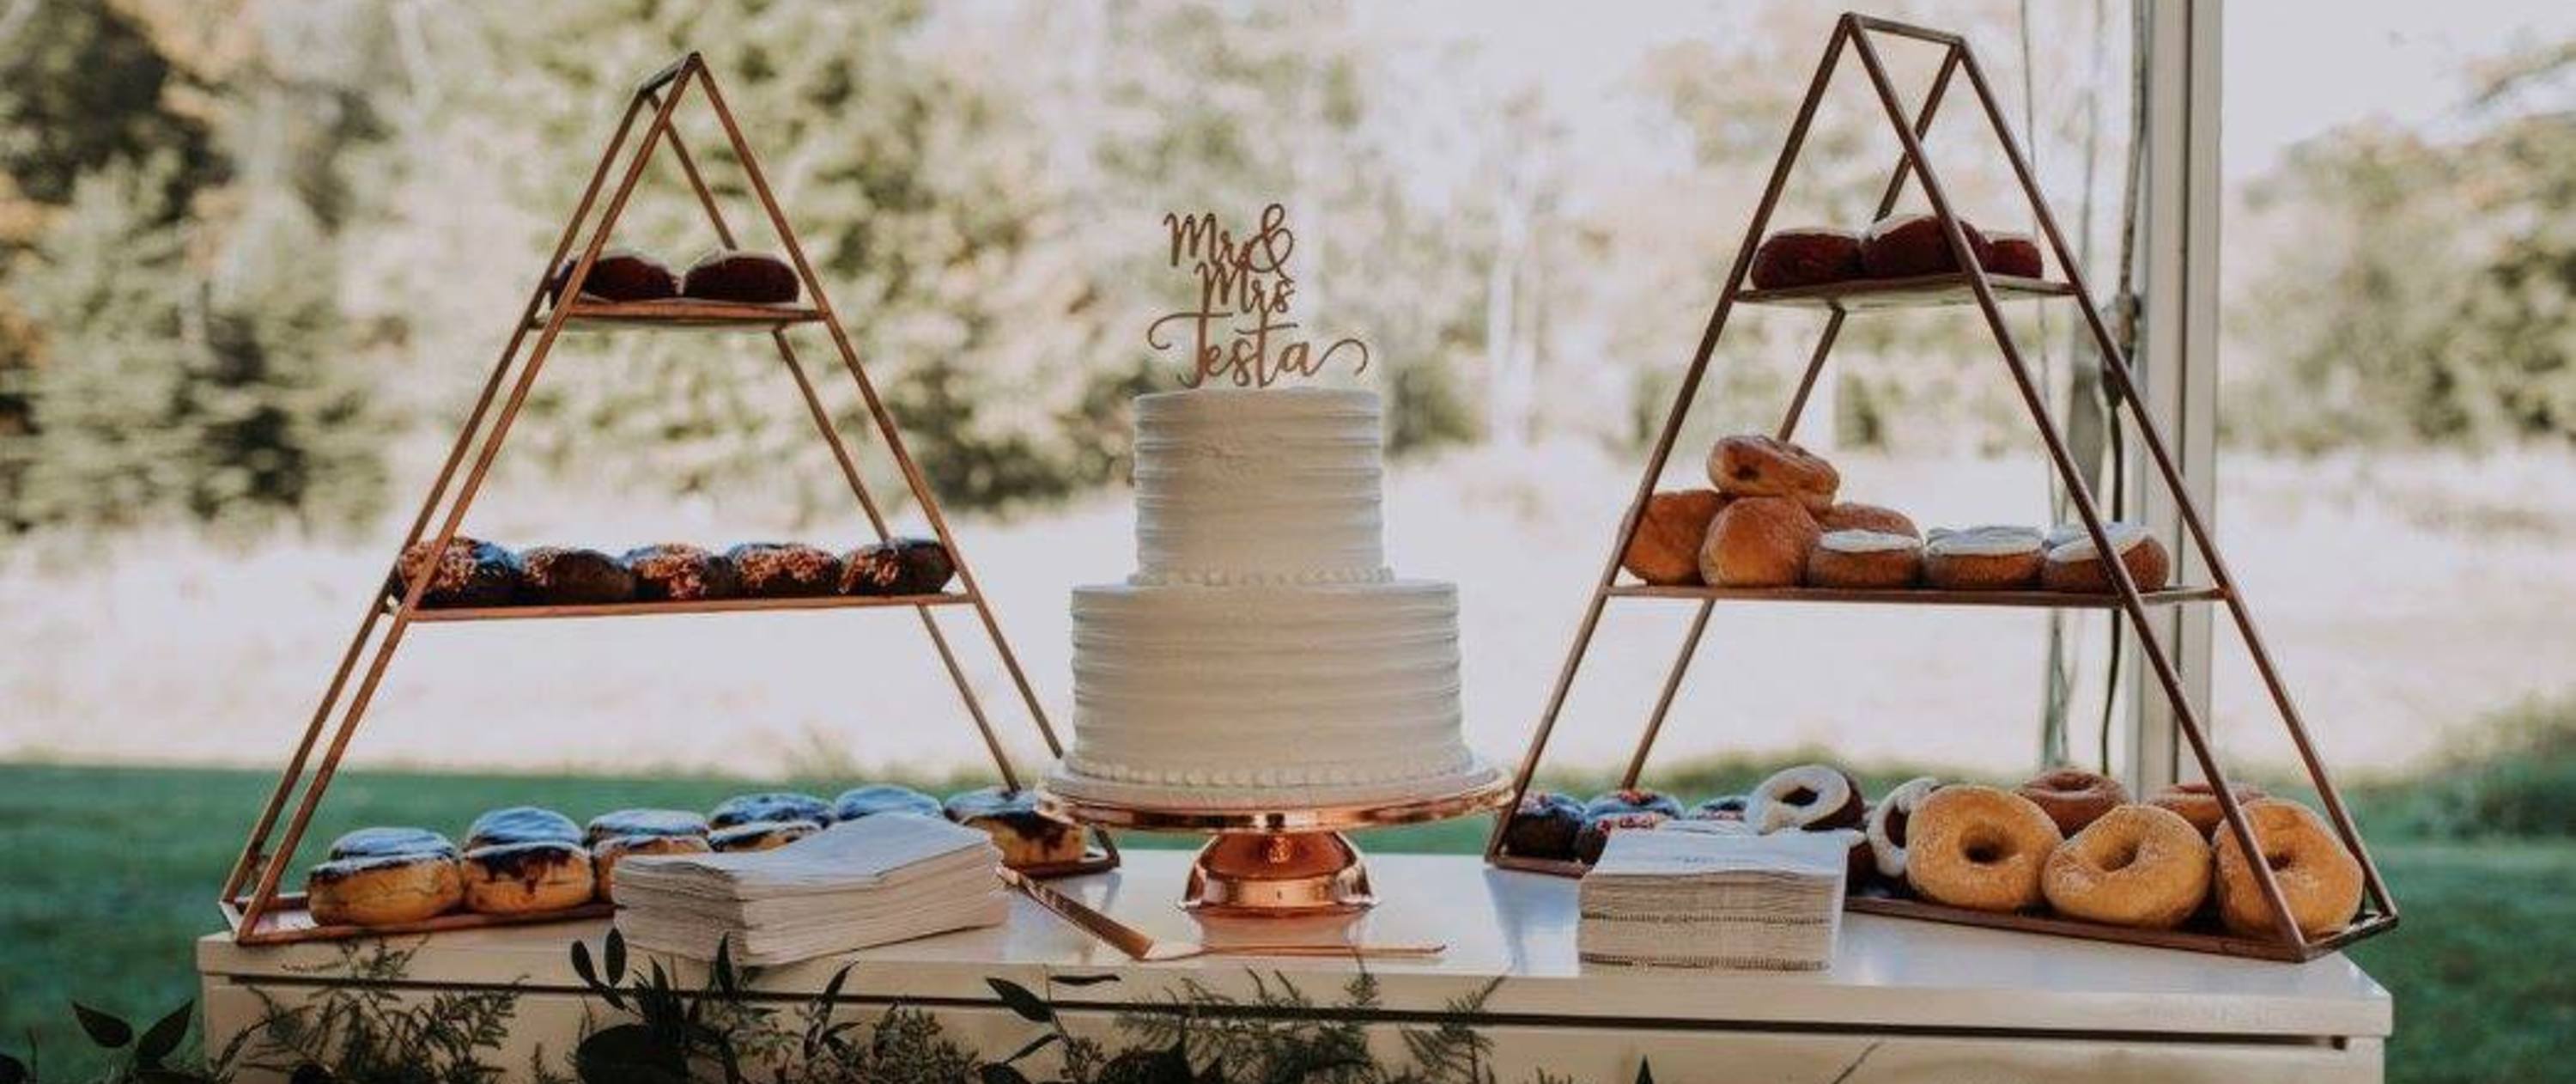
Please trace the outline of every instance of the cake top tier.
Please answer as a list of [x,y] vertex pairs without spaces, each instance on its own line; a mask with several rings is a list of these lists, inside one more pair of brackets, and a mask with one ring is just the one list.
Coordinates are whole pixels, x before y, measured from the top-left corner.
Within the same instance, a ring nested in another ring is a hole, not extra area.
[[1362,390],[1291,387],[1260,389],[1205,388],[1140,396],[1136,401],[1137,571],[1131,582],[1212,584],[1382,581],[1390,577],[1381,545],[1381,407],[1377,394]]

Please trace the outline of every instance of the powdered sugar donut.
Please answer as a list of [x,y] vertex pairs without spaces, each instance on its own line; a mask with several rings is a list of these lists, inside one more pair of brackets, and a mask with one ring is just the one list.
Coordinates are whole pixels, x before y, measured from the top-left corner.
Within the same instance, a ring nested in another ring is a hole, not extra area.
[[1892,790],[1869,810],[1866,832],[1875,868],[1880,875],[1893,881],[1903,882],[1906,870],[1908,830],[1910,818],[1922,801],[1941,784],[1936,778],[1926,776],[1909,780]]
[[1824,764],[1806,764],[1782,770],[1765,779],[1753,792],[1747,820],[1764,835],[1786,829],[1817,830],[1860,827],[1865,804],[1855,780],[1839,769]]

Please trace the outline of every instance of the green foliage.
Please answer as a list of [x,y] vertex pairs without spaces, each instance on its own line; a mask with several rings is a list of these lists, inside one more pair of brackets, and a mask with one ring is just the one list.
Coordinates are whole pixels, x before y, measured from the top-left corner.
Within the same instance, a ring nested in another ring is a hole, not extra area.
[[373,942],[344,946],[337,973],[345,981],[319,986],[310,1001],[282,1005],[263,992],[264,1015],[235,1042],[242,1045],[211,1062],[219,1072],[236,1065],[249,1070],[291,1075],[296,1084],[343,1082],[350,1084],[487,1084],[507,1078],[502,1069],[485,1060],[503,1047],[517,1006],[513,992],[442,990],[414,1003],[389,985],[403,978],[417,949],[398,950]]
[[2576,838],[2576,697],[2529,701],[2480,728],[2481,737],[2453,750],[2425,772],[2399,780],[2379,781],[2354,789],[2365,830],[2422,838],[2475,839],[2522,838]]

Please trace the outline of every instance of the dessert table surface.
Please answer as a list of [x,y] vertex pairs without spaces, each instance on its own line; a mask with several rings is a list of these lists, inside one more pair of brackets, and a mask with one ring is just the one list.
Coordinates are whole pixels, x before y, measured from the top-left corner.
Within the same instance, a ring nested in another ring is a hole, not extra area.
[[[1623,968],[1579,961],[1575,881],[1489,868],[1471,856],[1375,855],[1368,862],[1382,903],[1356,919],[1200,920],[1176,907],[1189,856],[1177,851],[1130,850],[1123,870],[1055,881],[1057,887],[1157,937],[1220,944],[1236,939],[1447,943],[1437,959],[1367,961],[1380,983],[1377,1002],[1354,1015],[1416,1022],[1501,980],[1483,1000],[1480,1021],[1524,1039],[1559,1028],[1564,1040],[1536,1046],[1615,1072],[1618,1060],[1679,1041],[1785,1043],[1784,1049],[1829,1049],[1841,1036],[1987,1058],[2026,1050],[2052,1071],[2181,1059],[2138,1079],[2188,1079],[2199,1062],[2232,1079],[2373,1079],[2394,1018],[2390,994],[2340,953],[2302,964],[2255,961],[1855,914],[1844,916],[1836,963],[1825,972],[1783,973]],[[989,977],[1048,992],[1061,1009],[1111,1011],[1195,984],[1245,998],[1271,976],[1284,975],[1327,1006],[1359,965],[1350,959],[1213,957],[1139,965],[1022,898],[1007,923],[765,970],[755,988],[785,997],[817,991],[845,964],[853,965],[845,990],[853,1005],[899,1001],[969,1010],[996,1004]],[[445,932],[421,944],[401,982],[429,989],[498,985],[575,1001],[583,988],[567,960],[572,939],[599,940],[606,921]],[[218,933],[197,945],[211,1013],[228,1016],[225,994],[270,984],[323,982],[343,953],[331,943],[243,949]],[[1050,976],[1117,974],[1116,984],[1048,987]],[[1666,1069],[1666,1054],[1654,1056],[1660,1077],[1689,1079]]]

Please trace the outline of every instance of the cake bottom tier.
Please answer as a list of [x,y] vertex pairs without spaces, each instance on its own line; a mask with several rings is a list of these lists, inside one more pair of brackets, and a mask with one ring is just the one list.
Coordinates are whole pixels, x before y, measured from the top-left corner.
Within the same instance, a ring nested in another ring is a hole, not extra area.
[[1069,797],[1142,805],[1262,806],[1366,803],[1453,793],[1491,780],[1494,771],[1469,752],[1460,733],[1456,590],[1446,582],[1396,580],[1383,583],[1239,586],[1111,585],[1077,588],[1073,601],[1076,702],[1074,747],[1050,777],[1049,787]]

